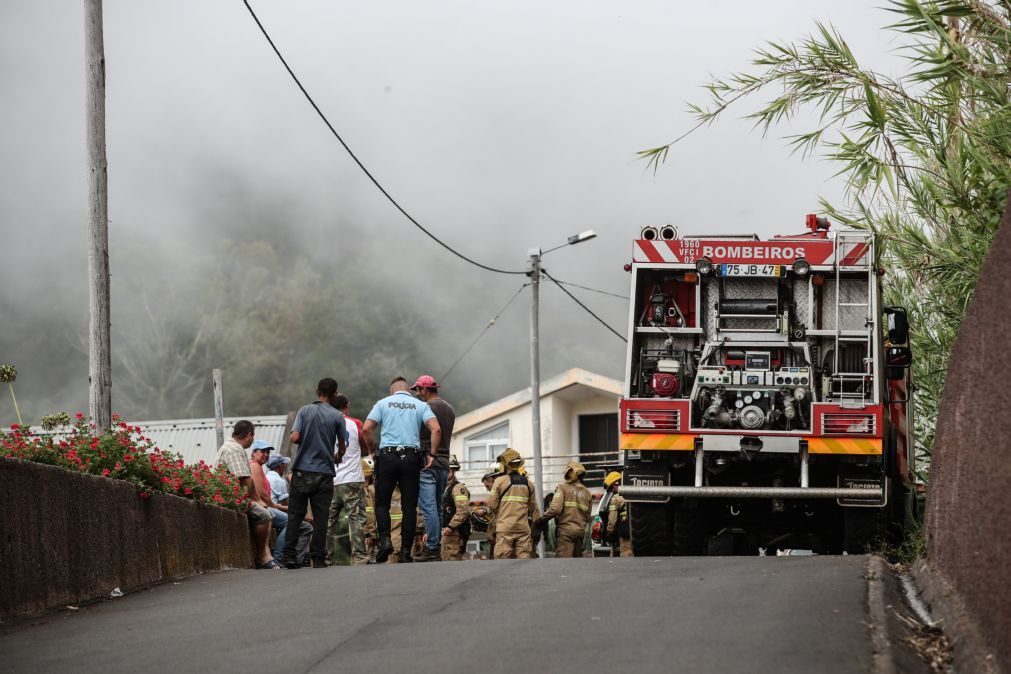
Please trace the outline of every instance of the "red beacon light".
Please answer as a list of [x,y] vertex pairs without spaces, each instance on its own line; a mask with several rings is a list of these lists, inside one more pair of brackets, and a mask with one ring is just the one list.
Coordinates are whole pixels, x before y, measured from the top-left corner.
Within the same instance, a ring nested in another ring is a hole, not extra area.
[[626,272],[630,272],[633,266],[629,263],[627,263],[623,265],[623,270]]
[[806,227],[813,232],[816,232],[820,230],[828,231],[832,225],[826,217],[819,217],[817,214],[811,213],[806,215]]

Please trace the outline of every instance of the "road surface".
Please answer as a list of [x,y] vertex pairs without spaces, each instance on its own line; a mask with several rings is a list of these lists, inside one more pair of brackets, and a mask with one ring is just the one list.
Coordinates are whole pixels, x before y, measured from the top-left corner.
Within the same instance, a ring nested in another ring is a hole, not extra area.
[[869,672],[872,650],[867,622],[867,558],[845,557],[779,557],[594,559],[440,563],[268,571],[236,571],[202,575],[72,611],[63,611],[0,635],[0,671],[31,672],[389,672],[647,672]]

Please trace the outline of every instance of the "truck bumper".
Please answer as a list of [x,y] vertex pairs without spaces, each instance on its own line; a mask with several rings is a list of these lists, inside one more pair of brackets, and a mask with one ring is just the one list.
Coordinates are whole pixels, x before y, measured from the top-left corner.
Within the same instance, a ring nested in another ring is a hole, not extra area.
[[743,487],[721,486],[623,486],[618,489],[621,495],[632,501],[639,499],[650,500],[676,497],[699,498],[759,498],[824,499],[837,499],[869,501],[883,499],[884,491],[880,488],[822,488],[800,487]]

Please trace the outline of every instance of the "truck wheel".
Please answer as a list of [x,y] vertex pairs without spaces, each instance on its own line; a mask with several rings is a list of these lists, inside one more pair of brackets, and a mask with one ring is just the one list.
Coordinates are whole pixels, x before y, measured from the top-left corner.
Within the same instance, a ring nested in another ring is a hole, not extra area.
[[673,535],[672,506],[668,504],[636,503],[629,503],[629,511],[631,540],[634,556],[638,557],[651,556],[669,556],[673,554]]
[[886,533],[884,508],[867,508],[851,507],[843,509],[843,550],[850,554],[867,554],[884,542]]
[[707,523],[702,507],[690,507],[682,502],[673,512],[673,554],[677,556],[692,556],[705,555],[707,551]]

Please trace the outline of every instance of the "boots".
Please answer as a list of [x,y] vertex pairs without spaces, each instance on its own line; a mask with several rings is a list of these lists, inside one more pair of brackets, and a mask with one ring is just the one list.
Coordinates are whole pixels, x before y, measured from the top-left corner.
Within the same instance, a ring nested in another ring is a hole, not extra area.
[[398,555],[398,563],[412,563],[414,560],[409,549],[401,549]]
[[386,562],[390,554],[395,550],[389,535],[381,537],[376,549],[375,562],[377,564],[381,564]]

